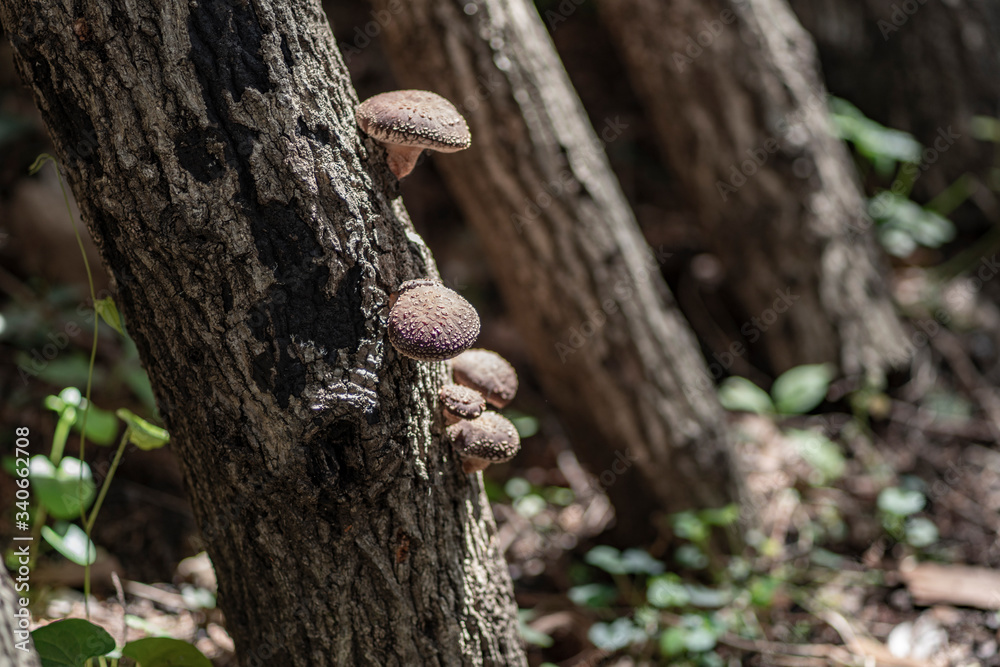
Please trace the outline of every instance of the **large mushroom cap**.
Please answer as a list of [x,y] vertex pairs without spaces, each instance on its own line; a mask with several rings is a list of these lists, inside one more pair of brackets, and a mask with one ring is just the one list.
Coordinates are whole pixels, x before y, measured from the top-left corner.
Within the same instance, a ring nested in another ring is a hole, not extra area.
[[447,428],[446,433],[463,461],[463,470],[468,473],[484,469],[488,464],[504,462],[513,458],[520,449],[520,439],[517,430],[510,421],[498,413],[488,411],[474,419],[461,421]]
[[421,148],[428,148],[443,152],[453,152],[468,148],[471,142],[471,136],[465,120],[454,106],[446,99],[434,93],[418,90],[398,90],[375,95],[363,102],[356,110],[356,119],[361,129],[375,140],[391,145]]
[[497,353],[483,349],[470,349],[457,356],[452,362],[452,366],[455,382],[474,389],[482,394],[490,405],[499,408],[505,407],[515,396],[518,386],[518,380],[514,367]]
[[456,384],[448,384],[441,387],[439,394],[447,424],[453,424],[463,419],[473,419],[479,416],[485,408],[485,401],[482,395],[474,389]]
[[478,314],[471,304],[455,292],[432,280],[410,280],[400,286],[398,297],[389,312],[388,333],[390,342],[403,355],[422,361],[441,361],[453,358],[474,343],[480,332],[480,322]]

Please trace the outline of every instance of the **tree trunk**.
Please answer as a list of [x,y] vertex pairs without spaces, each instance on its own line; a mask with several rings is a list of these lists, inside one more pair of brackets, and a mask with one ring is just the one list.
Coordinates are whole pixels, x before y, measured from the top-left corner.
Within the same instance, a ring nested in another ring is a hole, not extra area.
[[7,667],[39,667],[41,663],[29,636],[16,633],[27,633],[28,617],[23,617],[24,625],[19,624],[22,618],[14,614],[23,611],[26,615],[29,609],[20,605],[19,600],[27,596],[26,592],[17,592],[13,581],[5,566],[0,566],[0,623],[0,665]]
[[380,149],[360,137],[353,119],[356,97],[322,11],[308,0],[248,4],[127,2],[104,0],[77,6],[10,0],[0,10],[24,80],[32,87],[87,222],[118,289],[118,302],[149,373],[188,485],[195,514],[218,575],[220,598],[242,665],[524,665],[511,588],[479,476],[464,476],[449,447],[441,445],[442,420],[433,397],[444,376],[444,364],[418,363],[397,355],[385,338],[388,295],[405,279],[437,275],[433,260],[407,219]]
[[723,264],[740,334],[774,374],[803,363],[839,361],[846,372],[877,376],[906,357],[902,332],[885,287],[864,206],[845,148],[830,134],[825,91],[817,76],[812,43],[783,0],[603,0],[597,4],[616,41],[653,124],[660,147],[691,202],[709,245]]
[[[971,123],[973,115],[1000,116],[1000,4],[987,0],[966,0],[962,2],[930,2],[914,0],[791,0],[791,6],[815,40],[829,91],[858,105],[868,116],[881,123],[910,132],[929,150],[924,159],[926,167],[915,186],[922,197],[932,198],[965,173],[974,172],[986,184],[995,165],[995,144],[974,139]],[[942,130],[948,136],[959,135],[950,144],[940,139]]]
[[[697,506],[718,506],[737,500],[739,478],[730,463],[722,413],[698,350],[659,273],[659,257],[647,247],[603,152],[534,7],[525,0],[448,0],[372,0],[376,10],[392,13],[380,37],[404,86],[431,89],[454,101],[469,121],[473,139],[472,149],[442,158],[437,165],[464,215],[479,235],[501,293],[524,338],[543,389],[556,408],[580,454],[612,498],[622,530],[636,537],[650,532],[649,510],[656,508],[672,512]],[[612,141],[621,130],[611,118],[602,132],[605,141]]]

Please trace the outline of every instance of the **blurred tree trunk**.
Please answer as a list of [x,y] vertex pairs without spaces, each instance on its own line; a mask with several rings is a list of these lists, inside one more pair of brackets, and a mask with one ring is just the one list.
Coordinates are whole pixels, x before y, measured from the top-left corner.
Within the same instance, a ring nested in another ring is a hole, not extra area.
[[762,359],[774,374],[803,363],[838,361],[846,372],[880,377],[885,368],[906,358],[902,333],[885,286],[864,206],[845,147],[829,132],[825,90],[817,76],[812,42],[782,0],[602,0],[597,4],[621,51],[636,89],[643,99],[665,157],[688,196],[710,246],[725,268],[727,289],[736,307],[740,333]]
[[[916,185],[923,197],[933,197],[965,173],[975,173],[984,184],[991,181],[990,171],[997,165],[995,144],[974,139],[970,120],[976,115],[1000,117],[1000,3],[990,0],[966,0],[962,2],[920,2],[916,0],[791,0],[791,6],[815,40],[829,91],[856,104],[868,116],[885,125],[910,132],[930,151],[924,161],[928,167]],[[942,131],[954,139],[949,143],[940,141]]]
[[[739,476],[731,464],[722,413],[693,338],[659,273],[660,257],[646,245],[604,154],[602,139],[595,135],[534,7],[525,0],[372,1],[376,9],[393,13],[381,36],[402,85],[432,90],[454,101],[469,121],[473,139],[472,149],[438,160],[437,166],[466,217],[478,233],[508,309],[524,337],[543,389],[558,411],[582,460],[597,476],[615,504],[621,532],[637,538],[650,532],[649,511],[725,505],[738,499]],[[603,141],[613,141],[621,131],[613,118],[600,129]]]
[[[14,614],[18,611],[23,609],[27,614],[27,607],[21,607],[18,603],[19,598],[26,597],[28,593],[16,591],[14,583],[5,566],[0,566],[0,612],[2,616],[0,624],[0,665],[7,667],[38,667],[41,663],[31,640],[28,636],[23,637],[15,633],[22,632],[27,632],[27,626],[20,626]],[[32,549],[36,549],[36,545],[31,545]],[[19,546],[17,542],[14,547]]]
[[442,425],[435,398],[445,367],[399,358],[384,337],[388,295],[405,279],[437,275],[433,261],[394,197],[397,186],[372,142],[360,139],[353,117],[357,99],[319,4],[305,0],[234,5],[212,2],[167,4],[102,0],[80,6],[9,0],[0,9],[23,78],[32,88],[87,222],[118,289],[118,301],[149,374],[186,477],[196,518],[218,575],[221,605],[242,664],[321,665],[526,665],[517,629],[513,593],[479,476],[467,477],[440,438]]

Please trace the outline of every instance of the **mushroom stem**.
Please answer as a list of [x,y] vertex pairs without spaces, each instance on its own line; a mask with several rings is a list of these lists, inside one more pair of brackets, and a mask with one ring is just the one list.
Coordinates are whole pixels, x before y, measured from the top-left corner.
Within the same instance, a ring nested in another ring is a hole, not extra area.
[[409,174],[415,166],[418,159],[423,151],[423,147],[412,147],[388,144],[382,143],[387,151],[387,161],[390,169],[398,179],[401,179]]
[[462,469],[465,474],[472,474],[476,472],[484,470],[488,467],[490,462],[482,459],[470,458],[462,461]]

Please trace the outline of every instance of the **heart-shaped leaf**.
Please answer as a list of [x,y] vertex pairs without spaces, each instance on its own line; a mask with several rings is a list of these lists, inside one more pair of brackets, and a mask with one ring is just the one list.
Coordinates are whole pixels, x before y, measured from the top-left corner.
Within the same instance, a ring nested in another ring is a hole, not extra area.
[[30,479],[40,502],[54,518],[67,519],[79,517],[82,509],[88,508],[93,501],[95,494],[95,486],[89,466],[84,462],[73,457],[64,456],[56,468],[46,455],[36,455],[30,458]]
[[768,394],[749,380],[742,377],[734,376],[726,379],[719,388],[718,393],[719,400],[725,409],[732,411],[741,411],[759,414],[774,413],[774,406]]
[[122,655],[133,659],[142,667],[212,667],[212,663],[194,646],[187,642],[177,639],[161,637],[153,637],[137,640],[127,643],[122,650]]
[[783,414],[792,415],[805,414],[821,403],[825,398],[834,375],[834,367],[830,364],[813,364],[795,367],[787,371],[776,379],[772,388],[772,395],[778,411]]
[[42,526],[41,533],[43,539],[62,555],[72,562],[82,566],[92,564],[96,559],[96,547],[88,538],[85,532],[78,525],[61,522],[54,529],[49,526]]
[[120,334],[125,335],[120,315],[113,298],[109,296],[103,299],[96,300],[94,303],[94,308],[103,320]]
[[898,516],[908,516],[922,510],[926,503],[926,497],[919,491],[895,487],[891,487],[881,490],[877,500],[878,508],[887,513]]
[[42,667],[82,667],[87,659],[105,655],[115,648],[115,642],[111,635],[102,628],[82,619],[63,619],[34,630],[31,634],[37,651],[41,659]]
[[115,414],[130,426],[129,439],[130,443],[144,450],[153,450],[165,446],[169,441],[169,434],[166,430],[156,426],[141,418],[125,408],[119,408]]

